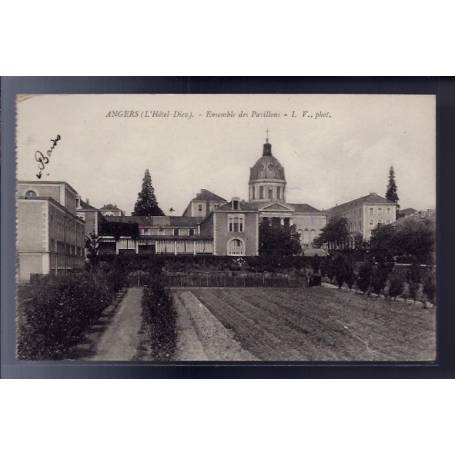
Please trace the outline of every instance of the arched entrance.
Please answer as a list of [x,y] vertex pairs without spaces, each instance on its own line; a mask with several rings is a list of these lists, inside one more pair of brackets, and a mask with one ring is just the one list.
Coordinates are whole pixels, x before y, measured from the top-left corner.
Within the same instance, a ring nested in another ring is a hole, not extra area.
[[228,241],[227,246],[227,254],[230,256],[244,256],[245,254],[245,245],[243,240],[238,238],[233,238]]

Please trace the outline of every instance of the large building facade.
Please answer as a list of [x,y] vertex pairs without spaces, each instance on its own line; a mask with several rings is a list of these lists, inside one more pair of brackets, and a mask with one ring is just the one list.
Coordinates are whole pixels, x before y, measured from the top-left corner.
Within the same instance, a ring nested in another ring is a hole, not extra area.
[[77,216],[76,210],[78,194],[67,182],[54,182],[19,181],[17,185],[17,241],[18,281],[23,282],[30,281],[30,274],[58,274],[82,267],[84,263],[84,243],[85,230],[84,221]]
[[374,193],[334,207],[326,211],[322,211],[304,202],[288,202],[285,169],[272,152],[272,144],[266,139],[261,155],[250,169],[248,184],[248,201],[233,197],[230,201],[206,189],[201,189],[188,204],[182,216],[125,216],[123,211],[113,204],[105,205],[99,209],[84,201],[70,185],[64,182],[24,181],[18,182],[18,240],[19,280],[28,280],[31,273],[56,273],[83,266],[85,237],[96,236],[99,240],[99,255],[117,255],[124,254],[147,255],[163,254],[172,255],[203,255],[254,256],[259,254],[259,226],[263,221],[273,225],[294,226],[299,235],[304,254],[314,254],[313,243],[331,217],[340,216],[347,218],[349,229],[352,235],[360,234],[364,240],[369,240],[373,229],[379,225],[393,223],[396,219],[396,205]]
[[378,226],[388,224],[393,224],[396,220],[396,211],[397,205],[391,202],[375,193],[370,193],[369,195],[338,205],[332,208],[327,211],[329,218],[336,216],[347,218],[349,232],[353,235],[360,234],[365,241],[369,241],[373,230]]

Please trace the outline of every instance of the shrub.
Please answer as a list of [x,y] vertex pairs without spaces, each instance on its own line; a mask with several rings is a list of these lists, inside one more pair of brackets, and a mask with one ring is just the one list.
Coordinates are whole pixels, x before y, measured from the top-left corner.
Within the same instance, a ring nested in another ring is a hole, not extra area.
[[420,285],[418,282],[414,281],[411,281],[408,283],[409,287],[409,296],[413,299],[414,303],[417,299],[418,292],[420,287]]
[[423,286],[423,291],[425,295],[430,302],[434,304],[435,302],[435,297],[436,287],[435,280],[433,275],[429,275],[425,280]]
[[402,278],[399,275],[393,274],[390,279],[389,288],[389,297],[397,299],[396,298],[403,293],[404,289],[404,282]]
[[359,272],[357,278],[357,284],[360,290],[364,293],[366,293],[369,289],[371,284],[372,274],[372,267],[371,263],[367,262],[360,267]]
[[156,274],[151,280],[148,286],[144,288],[144,292],[142,302],[143,319],[153,358],[157,360],[169,360],[174,353],[176,345],[176,321],[177,317],[172,298],[168,290],[163,287],[159,274]]
[[387,282],[388,272],[388,268],[385,263],[381,263],[374,267],[371,279],[371,285],[373,292],[379,296],[384,289]]
[[345,257],[340,254],[335,257],[335,258],[333,262],[335,274],[335,277],[338,287],[341,288],[345,280],[347,266]]
[[36,286],[32,286],[27,300],[18,303],[18,309],[20,324],[18,328],[17,353],[19,359],[38,360],[58,360],[68,356],[71,348],[81,341],[86,331],[99,317],[104,309],[111,303],[123,281],[114,270],[108,273],[96,273],[81,272],[65,276],[48,277]]

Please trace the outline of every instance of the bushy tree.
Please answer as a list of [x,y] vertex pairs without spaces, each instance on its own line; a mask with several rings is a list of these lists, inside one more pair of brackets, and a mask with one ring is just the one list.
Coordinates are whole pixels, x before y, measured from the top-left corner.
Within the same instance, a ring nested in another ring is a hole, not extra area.
[[415,302],[417,299],[417,295],[420,287],[420,283],[419,282],[411,281],[409,283],[408,281],[409,290],[409,294],[413,301]]
[[259,254],[265,256],[279,258],[296,255],[302,252],[300,241],[300,235],[297,231],[295,225],[288,226],[274,225],[263,219],[261,222],[259,229]]
[[320,246],[328,242],[336,242],[338,243],[346,241],[349,236],[348,221],[345,217],[334,216],[330,219],[326,225],[322,228],[321,233],[315,241],[314,244]]
[[135,204],[134,210],[132,214],[136,216],[160,216],[164,215],[163,211],[159,208],[155,195],[154,190],[150,173],[146,168],[142,184],[142,189],[138,194],[138,198]]
[[346,273],[345,281],[349,289],[352,289],[356,279],[356,277],[354,269],[354,261],[352,256],[348,256],[347,258],[347,262]]
[[388,274],[388,266],[384,263],[380,262],[378,265],[373,268],[371,283],[372,288],[373,292],[379,296],[384,289],[387,282]]
[[385,196],[389,201],[398,204],[399,198],[397,192],[397,187],[395,179],[395,174],[393,166],[391,166],[389,170],[389,174],[388,183]]
[[431,274],[424,280],[423,287],[423,291],[425,295],[430,302],[434,304],[435,302],[435,297],[436,287],[435,280],[433,274]]
[[364,293],[366,293],[369,289],[371,284],[372,276],[372,265],[370,262],[366,262],[360,267],[359,272],[357,278],[357,284],[360,290]]
[[340,288],[341,288],[345,280],[347,272],[347,262],[345,256],[341,254],[338,254],[334,259],[335,278],[339,289]]
[[396,299],[397,297],[403,293],[404,287],[404,283],[402,278],[397,274],[393,274],[390,278],[389,287],[389,297],[392,298]]
[[85,237],[86,256],[88,268],[93,270],[97,268],[99,262],[99,258],[98,256],[100,243],[99,236],[94,233],[91,233]]
[[370,243],[370,254],[378,260],[382,261],[389,260],[393,260],[393,257],[399,253],[396,236],[396,227],[390,224],[388,225],[381,225],[376,227],[372,232]]
[[397,225],[396,233],[394,241],[398,254],[405,256],[414,256],[415,260],[420,263],[431,264],[435,245],[435,225],[434,220],[426,218],[422,219],[417,219],[413,217],[409,217],[401,220]]
[[413,257],[416,262],[423,263],[431,263],[435,244],[435,229],[434,222],[429,219],[409,219],[401,219],[396,225],[383,225],[379,226],[373,230],[370,242],[370,253],[379,260],[390,261],[395,256]]

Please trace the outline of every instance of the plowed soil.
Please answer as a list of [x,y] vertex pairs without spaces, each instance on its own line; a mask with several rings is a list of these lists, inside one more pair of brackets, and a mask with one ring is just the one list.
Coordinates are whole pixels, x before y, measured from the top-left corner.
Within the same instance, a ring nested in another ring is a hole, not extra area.
[[[392,302],[377,298],[369,298],[339,290],[320,287],[300,289],[268,288],[197,288],[173,290],[177,301],[191,302],[192,308],[186,304],[187,310],[198,309],[190,314],[195,332],[206,353],[200,360],[230,360],[229,346],[235,347],[234,360],[295,361],[435,361],[435,309],[423,309],[413,304],[401,302]],[[216,340],[214,326],[224,339]],[[179,355],[190,360],[185,354],[183,345]],[[211,329],[206,329],[209,322]]]

